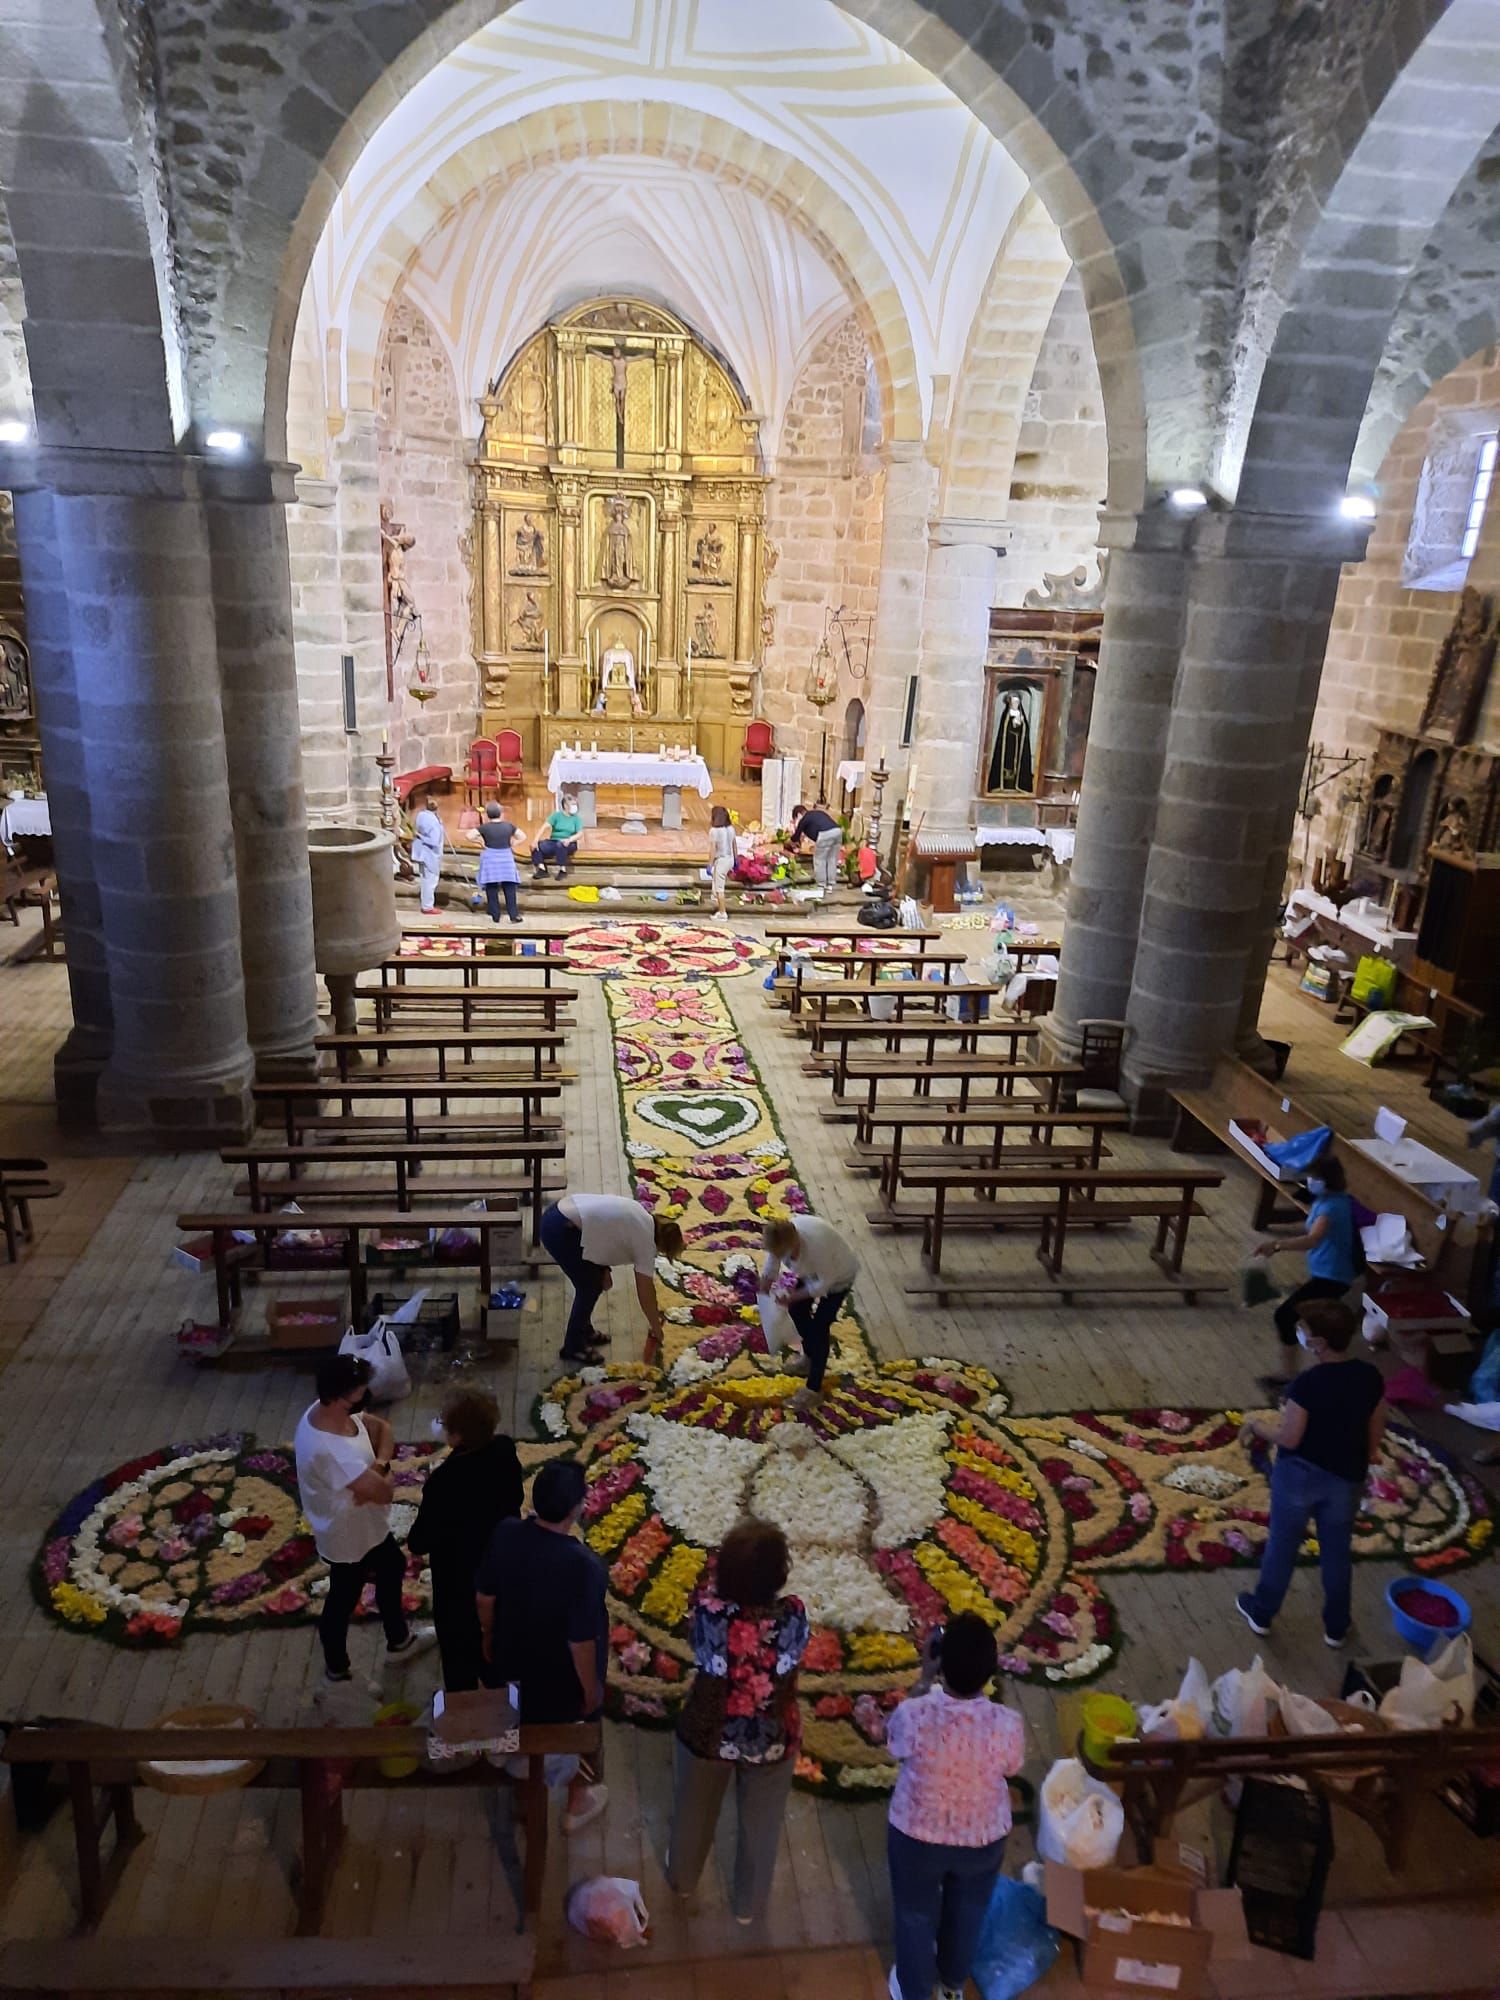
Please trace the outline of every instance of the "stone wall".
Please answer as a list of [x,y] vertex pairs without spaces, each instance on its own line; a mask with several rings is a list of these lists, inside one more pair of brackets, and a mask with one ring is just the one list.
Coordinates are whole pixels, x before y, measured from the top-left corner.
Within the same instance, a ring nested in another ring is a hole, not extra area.
[[[1500,419],[1500,355],[1491,347],[1449,374],[1423,399],[1397,435],[1381,468],[1379,510],[1364,562],[1346,568],[1340,585],[1322,677],[1312,739],[1329,750],[1368,754],[1381,727],[1412,730],[1418,726],[1436,657],[1459,604],[1459,577],[1452,575],[1453,588],[1417,590],[1404,583],[1415,518],[1422,559],[1416,573],[1433,573],[1437,516],[1455,517],[1442,489],[1455,438],[1495,428]],[[1467,580],[1488,589],[1500,589],[1500,508],[1491,499]],[[1500,674],[1494,675],[1476,741],[1500,751]]]
[[[879,581],[884,480],[869,415],[870,355],[856,318],[852,314],[817,342],[797,379],[787,410],[767,505],[767,539],[778,555],[766,592],[774,637],[765,650],[759,713],[775,726],[777,747],[810,761],[804,787],[809,796],[816,785],[822,723],[803,691],[813,655],[824,635],[826,612],[842,605],[852,614],[873,618]],[[845,674],[838,701],[827,709],[829,786],[841,756],[846,712],[851,699],[869,700],[869,681],[857,682]]]
[[1105,496],[1108,474],[1104,406],[1091,329],[1076,268],[1064,282],[1042,341],[1024,407],[1008,506],[1014,536],[999,569],[997,604],[1019,608],[1027,592],[1042,586],[1044,573],[1066,573],[1084,564],[1092,581],[1097,569],[1098,512]]
[[407,299],[398,299],[389,317],[381,356],[377,429],[380,497],[415,538],[405,569],[420,617],[435,698],[420,704],[406,690],[415,678],[416,636],[407,638],[397,669],[391,728],[397,773],[431,763],[447,764],[460,774],[477,724],[479,689],[471,635],[471,490],[467,462],[473,451],[461,418],[452,368],[427,319]]

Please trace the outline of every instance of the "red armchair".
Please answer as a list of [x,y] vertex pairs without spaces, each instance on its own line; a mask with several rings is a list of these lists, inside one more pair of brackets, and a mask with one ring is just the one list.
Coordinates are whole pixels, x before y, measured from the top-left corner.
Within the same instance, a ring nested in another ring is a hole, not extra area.
[[467,804],[478,806],[484,803],[485,795],[496,788],[499,757],[496,742],[492,739],[481,737],[471,741],[465,775],[465,795]]
[[521,783],[524,777],[523,740],[519,732],[508,729],[500,732],[496,741],[498,757],[497,783],[502,785],[508,782]]
[[742,781],[759,775],[764,761],[775,754],[773,726],[764,721],[756,720],[747,725],[742,754]]

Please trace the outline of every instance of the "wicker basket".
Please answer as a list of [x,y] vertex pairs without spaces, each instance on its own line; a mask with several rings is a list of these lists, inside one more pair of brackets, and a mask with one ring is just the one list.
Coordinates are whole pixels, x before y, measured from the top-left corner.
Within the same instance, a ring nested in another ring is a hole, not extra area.
[[[265,1767],[265,1758],[251,1758],[240,1761],[142,1762],[138,1768],[141,1781],[159,1791],[175,1795],[206,1796],[243,1788],[252,1782]],[[259,1718],[248,1708],[230,1704],[208,1704],[179,1708],[160,1718],[154,1727],[165,1729],[216,1729],[254,1726]]]

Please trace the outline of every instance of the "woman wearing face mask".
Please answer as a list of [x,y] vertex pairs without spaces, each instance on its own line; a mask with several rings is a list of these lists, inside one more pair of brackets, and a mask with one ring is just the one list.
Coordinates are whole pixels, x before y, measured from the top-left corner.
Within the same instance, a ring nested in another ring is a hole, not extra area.
[[1357,1325],[1353,1311],[1340,1301],[1313,1299],[1301,1313],[1296,1336],[1313,1361],[1292,1385],[1277,1417],[1250,1419],[1241,1432],[1242,1444],[1257,1438],[1278,1448],[1271,1480],[1270,1526],[1256,1588],[1237,1597],[1237,1609],[1258,1636],[1266,1636],[1282,1603],[1310,1524],[1316,1533],[1324,1592],[1324,1637],[1329,1647],[1343,1646],[1349,1631],[1352,1534],[1371,1461],[1383,1436],[1387,1415],[1382,1376],[1374,1365],[1349,1353]]
[[1297,1330],[1303,1304],[1316,1299],[1341,1299],[1366,1267],[1352,1200],[1347,1190],[1343,1165],[1336,1155],[1328,1151],[1307,1171],[1306,1188],[1312,1199],[1305,1226],[1288,1233],[1269,1235],[1256,1247],[1255,1255],[1268,1258],[1286,1250],[1306,1252],[1308,1278],[1277,1306],[1273,1316],[1281,1348],[1281,1369],[1260,1379],[1263,1387],[1275,1394],[1296,1376],[1299,1359]]
[[481,1641],[474,1577],[499,1520],[520,1515],[524,1480],[513,1441],[498,1429],[499,1408],[493,1396],[474,1386],[458,1386],[448,1394],[433,1430],[449,1445],[449,1452],[428,1475],[417,1514],[408,1534],[408,1549],[427,1558],[431,1570],[434,1620],[446,1691],[453,1693],[476,1689],[480,1685]]

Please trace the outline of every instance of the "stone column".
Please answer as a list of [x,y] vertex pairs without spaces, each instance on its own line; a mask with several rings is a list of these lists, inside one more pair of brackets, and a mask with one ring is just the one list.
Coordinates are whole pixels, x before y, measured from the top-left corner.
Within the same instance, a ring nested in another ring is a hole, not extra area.
[[1264,937],[1271,876],[1284,872],[1294,799],[1340,567],[1360,552],[1367,529],[1335,517],[1311,518],[1234,512],[1200,520],[1184,635],[1141,911],[1140,933],[1127,1016],[1132,1030],[1125,1062],[1136,1096],[1147,1098],[1166,1085],[1205,1079],[1219,1053],[1233,1046],[1241,1021],[1252,948]]
[[396,727],[403,698],[400,682],[410,674],[414,659],[410,650],[397,669],[395,698],[388,694],[385,642],[386,606],[379,510],[379,461],[376,418],[373,412],[350,410],[332,453],[336,464],[339,567],[344,604],[344,649],[354,655],[358,732],[348,738],[348,795],[357,812],[362,806],[367,814],[379,805],[379,775],[376,761],[383,729]]
[[1063,1051],[1077,1052],[1081,1019],[1125,1019],[1139,931],[1141,907],[1182,637],[1193,530],[1192,519],[1160,507],[1139,515],[1105,514],[1100,525],[1100,546],[1110,551],[1099,669],[1079,811],[1078,831],[1056,1008],[1049,1022],[1049,1040]]
[[259,1081],[314,1073],[318,1023],[307,818],[298,723],[298,690],[292,631],[285,502],[292,492],[292,467],[204,466],[225,741],[236,856],[247,1027]]
[[503,615],[503,558],[501,540],[501,512],[497,503],[485,500],[481,517],[480,586],[482,651],[485,664],[498,661],[506,651]]
[[[869,656],[866,732],[866,769],[872,768],[882,754],[891,773],[883,815],[887,831],[894,826],[900,802],[904,797],[910,751],[901,745],[909,678],[918,672],[922,640],[931,514],[937,487],[937,472],[928,459],[923,442],[892,442],[884,448],[881,552],[876,611]],[[860,800],[869,811],[873,804],[868,782]]]
[[53,829],[53,849],[67,943],[66,962],[74,1024],[54,1058],[54,1087],[63,1124],[93,1126],[98,1080],[112,1048],[113,1021],[100,895],[96,877],[87,750],[73,653],[67,581],[56,537],[53,494],[40,488],[15,493],[16,535],[24,582],[33,685]]
[[759,521],[753,518],[741,518],[738,525],[738,553],[735,604],[734,661],[746,665],[754,664],[756,656],[756,641],[759,618],[759,570],[758,553]]
[[[87,790],[88,834],[113,1022],[112,1044],[98,1085],[98,1118],[103,1128],[175,1148],[225,1143],[249,1129],[251,1065],[240,957],[240,926],[207,527],[188,467],[176,458],[68,453],[38,467],[52,489],[45,505],[29,494],[20,509],[22,562],[30,597],[34,566],[48,655],[64,632],[57,601],[63,594]],[[76,744],[63,747],[63,784],[78,780]],[[51,533],[36,545],[49,513]]]
[[682,587],[682,570],[681,559],[683,543],[682,488],[672,483],[663,490],[660,538],[660,580],[657,646],[658,658],[663,663],[670,664],[678,661],[679,633],[679,603]]
[[932,524],[925,585],[911,817],[914,830],[920,821],[928,832],[971,828],[991,605],[995,594],[999,558],[1008,530],[994,523],[948,519]]
[[344,649],[344,602],[339,559],[336,485],[331,481],[303,476],[297,479],[295,501],[287,510],[287,534],[303,773],[309,815],[322,824],[350,818],[348,737],[345,728],[342,660]]

